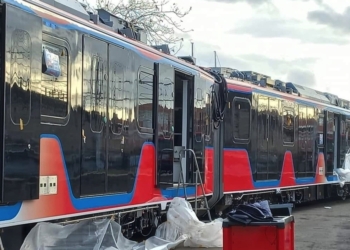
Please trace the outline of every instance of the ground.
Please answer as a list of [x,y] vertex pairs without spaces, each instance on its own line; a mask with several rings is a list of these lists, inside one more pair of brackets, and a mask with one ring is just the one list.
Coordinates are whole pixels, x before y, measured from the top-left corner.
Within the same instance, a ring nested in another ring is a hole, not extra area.
[[[344,201],[338,201],[328,201],[311,205],[296,208],[293,212],[295,219],[295,250],[350,250],[350,200]],[[221,248],[211,248],[211,250],[221,250]],[[193,250],[197,249],[189,248]],[[184,250],[185,248],[180,249]]]

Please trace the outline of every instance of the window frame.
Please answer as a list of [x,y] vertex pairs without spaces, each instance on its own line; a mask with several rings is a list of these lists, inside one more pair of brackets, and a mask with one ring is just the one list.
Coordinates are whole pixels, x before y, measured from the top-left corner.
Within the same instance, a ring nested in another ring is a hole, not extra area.
[[[100,69],[100,64],[102,61],[102,69],[105,70],[107,67],[107,73],[109,68],[108,63],[108,55],[104,58],[98,55],[94,54],[90,54],[91,56],[91,60],[90,64],[91,68],[90,83],[92,87],[96,81],[96,80],[100,79],[102,79],[98,81],[102,81],[100,86],[106,87],[106,101],[105,105],[102,105],[98,107],[102,109],[98,111],[96,105],[94,112],[98,112],[101,119],[100,122],[101,128],[98,130],[93,127],[92,118],[91,118],[93,114],[93,106],[88,107],[90,108],[89,114],[90,116],[89,127],[90,125],[90,131],[95,134],[99,134],[103,133],[105,126],[104,124],[103,126],[103,117],[100,112],[102,111],[106,112],[106,116],[104,117],[107,117],[107,104],[109,100],[108,99],[108,83],[109,82],[104,79],[103,80],[103,75],[104,71],[103,70],[101,74]],[[96,92],[97,90],[93,88],[90,88],[90,106],[91,104],[96,102]],[[101,75],[102,73],[102,77],[100,77]]]
[[[193,112],[194,122],[194,139],[196,143],[201,143],[205,134],[205,131],[203,131],[203,124],[200,123],[203,122],[203,111],[202,113],[204,99],[203,92],[202,88],[198,87],[195,88],[194,108]],[[197,112],[196,105],[198,105],[200,106],[200,110],[198,111]],[[198,120],[194,119],[199,112],[199,116]],[[200,134],[199,140],[198,138],[197,134]],[[199,128],[197,132],[196,130],[197,126]]]
[[[252,104],[250,100],[250,99],[242,97],[235,96],[232,101],[232,114],[231,112],[233,124],[233,129],[232,134],[233,142],[237,144],[249,144],[251,140],[251,136],[252,118]],[[236,101],[247,102],[249,105],[249,123],[248,138],[236,138],[235,135],[234,126],[235,128],[235,119],[234,115],[236,110],[235,103]]]
[[212,107],[211,103],[212,101],[212,97],[211,93],[205,93],[205,97],[203,98],[207,97],[208,99],[208,104],[205,100],[205,106],[206,112],[205,112],[207,116],[205,120],[205,122],[208,122],[208,124],[205,124],[205,129],[204,133],[205,141],[209,141],[211,140],[212,126],[212,116],[211,118],[212,112]]
[[[109,110],[111,106],[113,106],[115,100],[111,97],[111,91],[115,90],[120,90],[123,97],[122,105],[123,106],[119,107],[122,112],[122,118],[120,133],[114,131],[112,126],[111,127],[111,133],[114,135],[122,135],[124,130],[125,112],[125,85],[125,66],[118,62],[114,61],[115,62],[109,62],[109,70],[110,68],[109,76],[110,78],[108,84],[108,102]],[[122,78],[122,83],[119,89],[116,87],[112,89],[111,86],[111,72],[113,71],[114,67],[119,67],[123,73]],[[111,119],[111,117],[109,117],[110,123],[112,125]]]
[[[33,48],[32,42],[32,38],[28,32],[28,31],[20,29],[16,29],[12,32],[11,37],[11,49],[9,52],[11,55],[11,59],[9,63],[10,67],[10,77],[11,81],[9,87],[9,95],[10,93],[9,99],[10,109],[9,116],[11,121],[14,125],[27,126],[29,123],[31,119],[32,99],[32,84],[31,80],[32,70],[32,53],[33,51],[32,46]],[[12,91],[13,85],[12,78],[13,80],[12,67],[13,59],[12,55],[13,51],[12,42],[13,44],[14,36],[15,32],[17,32],[20,31],[24,32],[29,36],[30,42],[30,49],[29,68],[29,79],[27,79],[27,82],[29,91],[29,95],[28,120],[24,121],[20,118],[19,122],[14,121],[14,119],[12,113],[12,107],[14,106],[12,100]]]
[[136,121],[137,127],[139,132],[143,134],[154,134],[154,127],[153,123],[154,115],[156,115],[157,114],[153,114],[153,106],[151,112],[152,112],[151,127],[143,127],[139,125],[139,117],[140,113],[139,104],[139,96],[140,76],[141,73],[147,74],[152,76],[152,84],[153,82],[152,89],[152,100],[151,104],[154,105],[154,95],[153,97],[154,91],[153,92],[154,84],[154,78],[155,74],[154,70],[141,66],[140,66],[138,70],[137,77],[137,90],[136,115]]
[[346,141],[349,148],[348,150],[350,150],[350,116],[347,116],[345,120],[345,131]]
[[[296,128],[295,124],[296,120],[295,110],[293,108],[289,107],[282,107],[282,138],[283,144],[284,146],[288,146],[293,147],[295,143],[296,139],[296,131],[295,127]],[[284,130],[285,132],[284,123],[285,119],[284,112],[286,111],[291,112],[293,116],[293,141],[291,142],[286,142],[284,139]],[[306,116],[307,118],[307,113]],[[307,109],[306,110],[307,112]],[[307,119],[306,120],[307,122]]]
[[[169,101],[165,99],[163,93],[168,91],[166,91],[167,87],[166,82],[171,82],[172,87],[171,91],[173,91],[170,93],[172,99],[170,100],[173,104],[174,105],[175,97],[175,81],[169,78],[170,77],[165,77],[159,81],[158,94],[158,116],[157,120],[159,128],[161,124],[158,122],[162,121],[163,125],[164,123],[164,119],[166,112],[164,112],[164,107],[166,106],[166,102],[170,102]],[[174,131],[172,131],[172,127],[174,126],[174,106],[173,106],[171,113],[172,114],[168,116],[171,121],[171,125],[168,129],[168,131],[163,130],[164,129],[159,129],[158,133],[162,133],[163,139],[166,140],[171,140],[174,134]],[[163,104],[164,106],[161,112],[160,106],[161,108]],[[168,136],[164,133],[168,132]],[[162,92],[160,88],[160,87],[162,86]],[[162,120],[159,119],[160,116]],[[171,88],[167,89],[170,90],[170,89]],[[160,98],[162,97],[163,99]]]
[[[42,45],[47,44],[53,46],[57,46],[61,47],[65,49],[67,53],[67,115],[64,117],[54,116],[41,114],[40,110],[41,124],[48,125],[61,126],[65,126],[68,124],[70,117],[71,92],[71,63],[70,65],[71,58],[70,60],[71,50],[69,44],[66,40],[60,39],[56,37],[47,34],[43,34],[42,41]],[[42,103],[42,95],[40,91],[40,107],[41,109]],[[42,49],[40,53],[43,53]],[[41,69],[41,75],[43,74]],[[40,86],[40,90],[41,90],[42,86]]]

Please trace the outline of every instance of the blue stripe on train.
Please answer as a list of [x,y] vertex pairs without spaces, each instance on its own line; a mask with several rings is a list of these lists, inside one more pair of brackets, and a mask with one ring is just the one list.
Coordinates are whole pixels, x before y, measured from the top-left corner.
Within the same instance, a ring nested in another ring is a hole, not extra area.
[[0,206],[0,221],[4,221],[13,219],[18,213],[21,207],[22,203],[23,202],[19,202],[14,205],[6,206]]

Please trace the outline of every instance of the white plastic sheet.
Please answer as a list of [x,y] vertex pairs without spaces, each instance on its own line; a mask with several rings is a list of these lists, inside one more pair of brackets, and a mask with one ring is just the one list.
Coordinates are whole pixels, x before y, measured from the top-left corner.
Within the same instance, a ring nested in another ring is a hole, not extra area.
[[157,228],[155,236],[148,239],[144,242],[140,243],[126,239],[121,232],[121,226],[113,220],[108,219],[94,220],[86,220],[75,224],[65,225],[65,226],[57,224],[43,222],[36,225],[27,236],[20,250],[59,250],[61,249],[88,250],[164,250],[173,249],[180,244],[185,246],[194,247],[222,247],[222,221],[221,219],[208,223],[200,222],[188,202],[182,198],[175,198],[171,203],[167,216],[168,220]]
[[[187,239],[183,242],[185,247],[223,247],[222,236],[222,219],[220,218],[209,223],[205,223],[199,220],[193,210],[191,206],[185,199],[176,197],[173,200],[168,211],[167,216],[166,236],[173,237],[178,234],[185,235]],[[164,237],[164,233],[160,236]],[[162,228],[158,229],[161,230]]]
[[42,250],[68,249],[85,250],[91,249],[98,250],[132,250],[137,243],[138,242],[131,241],[125,238],[121,233],[121,228],[119,224],[112,220],[106,219],[100,220],[90,220],[82,221],[76,224],[64,225],[66,226],[50,223],[38,223],[30,232],[22,245],[20,250],[35,250],[33,249]]
[[338,168],[334,171],[337,176],[338,176],[340,185],[342,187],[344,186],[346,182],[350,182],[350,148],[346,154],[345,153],[345,158],[343,163],[342,168]]

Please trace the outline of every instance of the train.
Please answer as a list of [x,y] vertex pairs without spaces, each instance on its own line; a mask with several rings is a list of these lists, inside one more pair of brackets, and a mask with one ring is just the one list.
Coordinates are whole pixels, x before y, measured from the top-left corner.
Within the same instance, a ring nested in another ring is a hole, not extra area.
[[[2,142],[0,181],[0,236],[6,249],[17,249],[33,226],[41,222],[67,223],[114,214],[128,238],[138,232],[145,234],[155,227],[174,197],[186,197],[191,204],[210,210],[210,214],[221,215],[236,204],[264,198],[270,200],[271,204],[298,203],[338,196],[345,200],[348,194],[348,183],[340,185],[339,177],[334,170],[342,167],[350,145],[350,102],[336,96],[290,82],[273,81],[267,76],[251,71],[234,71],[225,76],[217,68],[197,66],[193,57],[177,57],[156,46],[148,46],[141,30],[103,10],[91,14],[77,1],[35,0],[0,0],[1,30],[1,84],[0,138]],[[197,216],[205,216],[205,211],[200,210]]]

